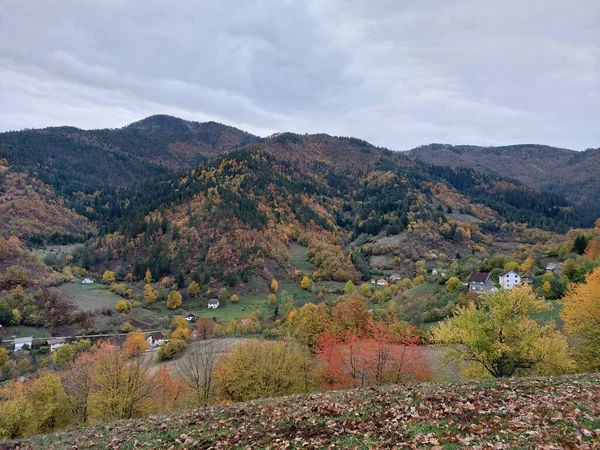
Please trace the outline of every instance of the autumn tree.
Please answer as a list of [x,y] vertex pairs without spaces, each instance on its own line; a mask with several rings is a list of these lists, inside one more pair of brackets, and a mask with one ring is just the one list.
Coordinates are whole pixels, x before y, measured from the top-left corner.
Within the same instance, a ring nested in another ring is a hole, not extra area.
[[352,330],[356,331],[359,334],[367,330],[371,322],[371,318],[365,300],[360,296],[356,296],[352,298],[338,303],[332,310],[332,323],[334,327],[345,331]]
[[27,387],[27,396],[28,402],[35,413],[32,417],[31,428],[30,433],[35,434],[52,432],[58,429],[66,427],[70,422],[72,411],[70,407],[69,400],[64,390],[60,377],[55,372],[41,372],[37,378]]
[[148,284],[153,282],[152,274],[149,268],[147,268],[145,273],[144,280],[145,283]]
[[107,270],[103,273],[103,274],[102,278],[104,283],[108,283],[107,284],[115,282],[116,278],[115,279],[115,274],[113,271]]
[[461,287],[462,284],[459,278],[458,278],[454,276],[448,279],[445,284],[448,290],[448,291],[452,292]]
[[360,335],[353,331],[343,331],[335,335],[325,332],[319,337],[318,352],[319,359],[324,363],[321,378],[322,387],[326,389],[334,389],[380,385],[391,383],[401,383],[413,381],[422,381],[430,376],[428,365],[424,357],[418,336],[413,327],[406,327],[396,332],[391,332],[387,326],[380,322],[372,322],[366,332]]
[[221,356],[225,351],[221,340],[213,339],[214,340],[205,341],[198,343],[183,356],[176,361],[176,366],[178,374],[194,393],[195,402],[196,406],[201,406],[208,405],[214,397],[215,392],[215,370]]
[[587,276],[585,282],[572,286],[563,300],[563,308],[560,315],[566,331],[573,335],[575,342],[574,351],[578,361],[584,370],[600,370],[600,267]]
[[494,377],[509,377],[519,373],[528,372],[545,374],[566,372],[574,367],[569,355],[566,341],[553,325],[540,325],[530,318],[530,314],[549,309],[547,302],[535,295],[529,286],[523,286],[506,291],[502,290],[496,293],[483,296],[479,306],[472,304],[457,308],[453,317],[447,319],[432,331],[434,339],[438,344],[451,346],[444,360],[455,362],[462,365],[464,369],[479,368]]
[[188,293],[190,296],[191,297],[196,297],[199,295],[200,291],[200,287],[199,283],[195,281],[191,281],[188,287]]
[[96,360],[96,355],[92,353],[82,353],[76,360],[71,362],[67,370],[62,373],[62,381],[68,396],[71,408],[75,417],[76,423],[83,425],[88,424],[90,417],[89,402],[91,394],[94,388],[93,377],[93,371]]
[[270,305],[274,305],[276,301],[276,297],[275,294],[271,293],[268,296],[268,302]]
[[277,293],[279,288],[279,284],[277,280],[274,278],[273,278],[270,285],[271,290],[273,293]]
[[0,347],[0,370],[8,360],[9,358],[8,350],[5,348],[4,347]]
[[197,319],[196,324],[197,335],[200,340],[205,340],[213,336],[214,326],[215,328],[215,322],[213,319],[206,317],[201,317]]
[[172,310],[176,309],[180,307],[182,303],[182,297],[180,293],[176,291],[172,291],[168,294],[167,299],[167,307]]
[[130,333],[129,333],[123,345],[123,349],[126,355],[130,357],[134,357],[138,356],[147,350],[149,346],[149,344],[142,330],[139,329]]
[[8,267],[5,271],[0,278],[0,284],[8,289],[12,289],[18,286],[26,287],[29,283],[29,273],[27,269],[19,266],[14,265]]
[[314,289],[314,282],[308,276],[304,276],[301,281],[301,287],[306,290],[310,292],[312,292]]
[[171,376],[165,365],[161,365],[154,375],[155,388],[153,395],[153,401],[152,412],[159,413],[181,408],[186,395],[190,391],[183,381],[179,378]]
[[600,259],[600,240],[596,239],[591,239],[588,243],[585,254],[591,260],[596,260]]
[[312,303],[307,303],[301,307],[293,323],[294,333],[300,342],[307,346],[310,350],[314,349],[320,336],[328,327],[330,323],[329,315],[323,306],[318,306]]
[[151,410],[153,398],[154,384],[145,362],[140,358],[129,358],[117,347],[111,344],[103,343],[96,354],[94,366],[92,371],[93,377],[94,389],[90,396],[90,409],[93,419],[104,421],[141,417]]
[[310,391],[314,388],[314,380],[310,357],[307,351],[297,344],[291,341],[265,341],[253,339],[233,347],[229,354],[223,356],[215,371],[216,388],[218,398],[229,401],[245,401],[260,398],[279,396]]
[[157,290],[153,288],[150,284],[145,284],[144,287],[144,298],[147,302],[151,304],[155,302],[158,298],[159,294]]
[[230,299],[232,303],[236,304],[239,300],[239,296],[237,294],[233,294]]
[[348,296],[355,294],[357,290],[356,287],[352,281],[353,280],[348,280],[345,285],[344,290],[344,294]]
[[126,313],[130,311],[132,306],[131,303],[125,300],[119,300],[115,305],[115,310],[120,313]]

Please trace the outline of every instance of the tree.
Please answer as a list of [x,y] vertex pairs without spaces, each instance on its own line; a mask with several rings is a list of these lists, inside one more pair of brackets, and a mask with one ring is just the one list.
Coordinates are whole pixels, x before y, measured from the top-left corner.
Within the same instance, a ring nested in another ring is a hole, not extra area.
[[182,303],[182,297],[180,293],[176,291],[172,291],[168,294],[167,299],[167,307],[172,310],[176,309],[180,307]]
[[163,361],[173,359],[176,355],[180,353],[187,348],[187,341],[180,339],[170,339],[169,341],[164,343],[160,348],[158,352],[159,359]]
[[301,281],[301,287],[306,290],[310,292],[312,292],[314,289],[314,282],[308,276],[304,276]]
[[368,284],[364,283],[360,285],[359,291],[360,295],[367,299],[371,297],[372,293],[371,288]]
[[237,303],[239,300],[239,296],[237,294],[233,294],[230,299],[232,303]]
[[93,377],[93,369],[96,362],[96,355],[91,353],[85,353],[79,354],[78,358],[70,363],[68,370],[64,371],[62,377],[62,381],[69,398],[71,408],[75,416],[76,422],[83,425],[88,424],[90,416],[89,405],[90,396],[94,388]]
[[26,287],[29,282],[29,274],[28,270],[24,268],[19,266],[14,265],[8,267],[0,278],[0,284],[8,289],[13,289],[20,285],[21,286]]
[[188,287],[188,294],[192,297],[196,297],[199,295],[200,291],[200,287],[199,283],[195,281],[191,281]]
[[95,356],[95,361],[92,371],[94,388],[89,400],[90,404],[91,417],[96,420],[105,421],[134,418],[143,416],[151,410],[155,385],[145,362],[140,358],[128,358],[122,350],[112,344],[102,343]]
[[588,245],[588,241],[585,235],[581,234],[575,238],[572,249],[572,252],[582,255],[585,253],[587,245]]
[[365,300],[361,296],[357,296],[339,303],[332,309],[332,323],[338,329],[347,331],[352,330],[359,334],[365,332],[370,325],[371,319]]
[[213,336],[213,332],[215,324],[214,320],[210,318],[206,317],[200,317],[196,322],[197,335],[199,339],[205,340]]
[[591,260],[596,260],[600,259],[600,240],[596,239],[591,239],[588,243],[585,254]]
[[345,285],[344,290],[344,294],[348,296],[350,296],[356,293],[357,290],[352,280],[348,280]]
[[530,318],[530,314],[549,309],[547,302],[535,295],[529,286],[521,286],[508,291],[503,290],[496,293],[482,296],[481,305],[470,304],[465,307],[458,306],[453,317],[447,319],[433,330],[433,340],[439,344],[453,346],[444,359],[462,364],[464,369],[475,367],[483,370],[493,377],[509,377],[522,372],[546,373],[563,373],[573,368],[573,363],[569,356],[566,340],[556,329],[554,325],[540,325]]
[[270,285],[271,290],[273,293],[277,293],[278,291],[279,286],[278,281],[274,278],[273,278]]
[[107,270],[103,273],[103,277],[102,278],[105,283],[112,283],[116,281],[115,274],[113,271]]
[[264,341],[255,339],[234,346],[230,353],[223,356],[215,371],[217,394],[220,399],[231,401],[245,401],[259,398],[280,396],[296,393],[307,392],[313,389],[314,385],[310,356],[307,351],[297,344],[291,341]]
[[172,284],[172,280],[167,276],[164,276],[160,281],[160,286],[164,288],[165,288],[171,285]]
[[28,402],[35,413],[32,417],[31,432],[35,434],[52,432],[68,425],[72,414],[68,398],[65,392],[59,376],[53,372],[41,372],[39,376],[28,386],[27,393]]
[[227,289],[224,287],[222,287],[219,291],[218,297],[220,301],[222,301],[226,300],[229,296]]
[[152,283],[153,281],[152,274],[149,268],[147,268],[145,274],[144,280],[146,284]]
[[145,284],[144,287],[144,298],[147,302],[151,304],[155,302],[158,298],[159,294],[157,290],[153,288],[150,284]]
[[454,276],[448,279],[445,284],[448,290],[448,291],[452,292],[461,287],[462,284],[459,278],[458,278]]
[[198,343],[183,356],[176,361],[177,372],[184,382],[191,388],[195,395],[195,400],[196,406],[201,406],[208,405],[214,397],[214,373],[220,358],[225,351],[221,342],[217,339]]
[[564,323],[565,330],[576,338],[577,344],[575,350],[575,356],[584,370],[600,370],[600,267],[587,276],[585,282],[571,287],[563,300],[563,307],[560,316]]
[[8,360],[9,358],[8,350],[6,348],[2,347],[0,347],[0,370]]
[[390,383],[400,383],[412,381],[421,381],[429,377],[429,368],[419,345],[420,341],[413,327],[406,327],[393,334],[385,324],[379,322],[372,322],[367,333],[359,335],[352,331],[342,332],[335,335],[326,332],[319,337],[319,359],[323,361],[324,365],[321,382],[323,389],[334,389],[380,385]]
[[270,293],[268,296],[268,302],[270,305],[274,305],[276,301],[276,297],[274,293]]
[[138,356],[147,350],[149,346],[149,344],[143,332],[139,329],[135,331],[130,333],[129,333],[124,343],[123,348],[126,355],[130,357],[134,357]]
[[131,303],[125,300],[120,300],[115,304],[115,308],[117,312],[122,313],[128,313],[131,309]]
[[312,303],[307,303],[301,307],[293,323],[294,332],[300,342],[307,346],[310,350],[314,349],[320,336],[328,327],[330,323],[329,315],[324,307],[316,305]]

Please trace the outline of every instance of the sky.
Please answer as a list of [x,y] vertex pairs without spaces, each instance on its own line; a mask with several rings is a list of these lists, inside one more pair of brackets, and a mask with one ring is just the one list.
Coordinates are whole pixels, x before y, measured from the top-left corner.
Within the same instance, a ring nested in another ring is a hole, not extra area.
[[434,142],[456,144],[495,145],[538,143],[580,150],[600,147],[600,0],[298,0],[196,0],[0,0],[0,131],[68,125],[84,128],[116,128],[153,114],[168,114],[196,121],[216,120],[262,136],[282,131],[352,136],[398,151]]

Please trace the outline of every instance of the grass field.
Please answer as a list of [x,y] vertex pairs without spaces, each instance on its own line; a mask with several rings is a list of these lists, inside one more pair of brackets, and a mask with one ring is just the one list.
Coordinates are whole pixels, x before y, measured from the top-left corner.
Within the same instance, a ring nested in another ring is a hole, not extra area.
[[427,282],[429,283],[424,283],[406,291],[402,293],[402,296],[411,299],[413,299],[426,296],[433,295],[440,291],[443,287],[439,283],[433,282]]
[[77,243],[78,244],[58,245],[46,246],[46,247],[35,250],[36,255],[41,259],[49,255],[54,255],[63,260],[65,256],[74,252],[79,247],[83,246],[83,244]]
[[29,337],[40,338],[49,335],[49,333],[47,329],[28,326],[22,325],[17,325],[13,326],[7,326],[4,328],[5,332],[4,339],[12,339],[12,336],[23,337]]
[[67,430],[51,435],[34,436],[6,448],[33,449],[80,449],[119,448],[123,450],[137,448],[167,449],[172,448],[225,448],[238,449],[279,448],[299,449],[340,448],[488,449],[591,449],[600,447],[600,403],[596,400],[600,375],[588,374],[551,378],[520,378],[450,383],[422,383],[299,395],[198,409],[92,427]]
[[61,285],[58,289],[71,301],[80,309],[87,312],[96,311],[106,308],[113,308],[117,302],[122,298],[112,292],[104,285],[99,283],[91,284],[81,284],[80,280],[75,280],[75,282]]
[[292,266],[303,271],[311,272],[315,269],[313,265],[308,261],[308,248],[296,243],[292,243],[289,250],[290,262]]
[[561,320],[559,314],[560,314],[560,310],[562,306],[562,302],[558,300],[552,300],[548,302],[551,304],[552,309],[538,313],[532,314],[531,318],[537,321],[544,322],[550,322],[554,321],[559,327],[561,324]]

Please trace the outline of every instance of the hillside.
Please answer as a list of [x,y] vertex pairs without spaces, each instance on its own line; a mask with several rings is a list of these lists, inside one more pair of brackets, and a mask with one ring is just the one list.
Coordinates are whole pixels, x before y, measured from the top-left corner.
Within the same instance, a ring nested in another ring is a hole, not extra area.
[[63,432],[0,445],[4,449],[59,449],[118,448],[122,450],[141,447],[157,449],[182,448],[315,448],[387,448],[573,448],[590,449],[600,447],[600,405],[596,399],[600,378],[597,374],[555,378],[519,379],[450,384],[429,384],[397,386],[295,396],[210,408]]
[[535,188],[561,193],[572,202],[580,205],[593,206],[597,214],[600,200],[600,149],[592,149],[582,152],[540,145],[518,145],[495,147],[479,147],[479,146],[431,144],[412,149],[408,154],[411,158],[434,165],[469,168],[487,173],[494,174],[515,179]]

